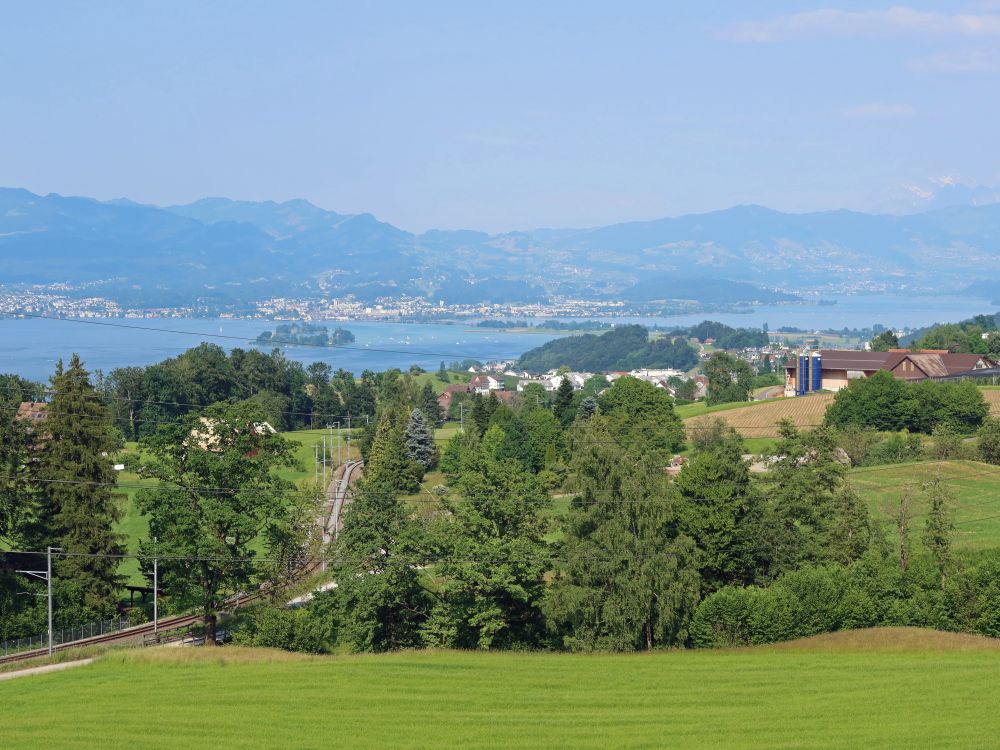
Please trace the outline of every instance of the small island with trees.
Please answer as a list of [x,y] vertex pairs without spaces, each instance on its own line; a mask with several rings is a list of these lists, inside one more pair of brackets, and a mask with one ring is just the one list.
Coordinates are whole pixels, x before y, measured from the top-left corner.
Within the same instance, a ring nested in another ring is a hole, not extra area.
[[331,333],[327,326],[308,323],[290,323],[278,325],[273,333],[269,331],[262,332],[255,340],[257,344],[268,345],[340,346],[355,343],[354,334],[348,330],[337,327]]

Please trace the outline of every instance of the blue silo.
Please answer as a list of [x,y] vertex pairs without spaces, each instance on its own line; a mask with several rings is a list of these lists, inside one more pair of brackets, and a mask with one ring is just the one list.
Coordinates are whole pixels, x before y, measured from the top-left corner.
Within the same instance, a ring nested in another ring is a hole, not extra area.
[[811,382],[811,390],[818,393],[822,388],[822,358],[819,352],[815,352],[810,356]]
[[797,384],[797,395],[804,395],[808,390],[808,358],[804,355],[799,355],[798,361]]

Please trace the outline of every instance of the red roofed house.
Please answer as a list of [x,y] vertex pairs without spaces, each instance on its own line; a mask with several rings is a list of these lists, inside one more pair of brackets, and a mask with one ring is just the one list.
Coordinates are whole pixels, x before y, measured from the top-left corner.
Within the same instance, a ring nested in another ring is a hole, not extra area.
[[447,386],[443,392],[437,398],[438,404],[443,415],[447,415],[451,406],[455,393],[468,393],[468,386],[465,384],[452,384]]
[[476,375],[470,380],[468,391],[485,395],[492,391],[504,391],[504,384],[502,379],[498,379],[488,375]]
[[48,415],[46,410],[48,405],[44,402],[35,402],[22,402],[19,406],[16,415],[16,419],[23,421],[27,421],[32,424],[37,424],[44,421]]

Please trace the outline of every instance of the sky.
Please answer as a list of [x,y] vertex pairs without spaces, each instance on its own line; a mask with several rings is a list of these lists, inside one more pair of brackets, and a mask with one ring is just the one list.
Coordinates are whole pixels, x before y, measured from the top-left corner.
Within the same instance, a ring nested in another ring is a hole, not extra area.
[[827,0],[808,2],[516,2],[190,2],[8,3],[0,11],[0,186],[170,205],[213,195],[252,200],[304,198],[327,209],[348,213],[369,212],[404,229],[469,228],[494,232],[541,227],[583,227],[713,210],[747,202],[795,212],[844,208],[871,211],[916,211],[942,184],[1000,185],[1000,0],[923,2],[895,5]]

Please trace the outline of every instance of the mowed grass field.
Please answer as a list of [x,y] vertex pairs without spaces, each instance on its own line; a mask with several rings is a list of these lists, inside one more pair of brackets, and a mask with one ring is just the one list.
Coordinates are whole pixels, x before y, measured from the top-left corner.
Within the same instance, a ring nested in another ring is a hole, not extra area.
[[874,518],[888,525],[892,514],[898,510],[900,497],[905,487],[910,487],[913,530],[918,533],[923,527],[927,511],[927,502],[919,487],[939,474],[955,495],[954,518],[956,527],[955,542],[957,547],[972,549],[1000,547],[1000,467],[972,461],[934,461],[853,469],[849,480],[866,501]]
[[682,651],[627,655],[589,654],[415,652],[373,656],[310,657],[226,647],[215,653],[198,648],[111,654],[77,669],[0,682],[0,744],[5,748],[153,748],[224,747],[255,748],[610,748],[614,747],[673,748],[961,748],[994,746],[1000,730],[1000,651],[995,640],[908,628],[836,634],[780,646],[732,651]]

